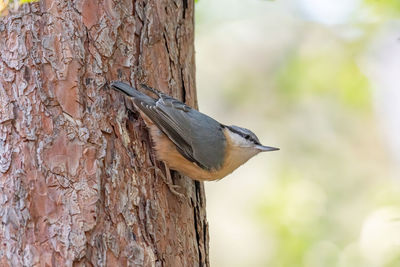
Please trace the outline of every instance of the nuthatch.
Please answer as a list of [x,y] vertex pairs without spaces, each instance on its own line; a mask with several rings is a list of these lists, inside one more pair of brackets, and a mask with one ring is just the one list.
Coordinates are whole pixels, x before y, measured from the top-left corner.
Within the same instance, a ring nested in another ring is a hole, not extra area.
[[261,145],[256,135],[247,129],[236,126],[223,125],[212,118],[186,105],[180,101],[145,85],[141,85],[159,98],[155,99],[122,82],[113,82],[110,86],[125,93],[132,98],[135,105],[139,110],[149,128],[158,159],[163,161],[172,169],[195,180],[204,181],[218,180],[229,174],[252,157],[261,152],[278,150],[278,148],[270,147]]

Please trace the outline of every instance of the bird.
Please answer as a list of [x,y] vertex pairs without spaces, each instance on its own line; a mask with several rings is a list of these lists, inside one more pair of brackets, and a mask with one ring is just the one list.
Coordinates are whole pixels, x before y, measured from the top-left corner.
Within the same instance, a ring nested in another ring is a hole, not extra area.
[[223,124],[178,100],[144,84],[139,85],[155,97],[141,92],[128,84],[120,81],[111,82],[111,87],[128,95],[132,100],[148,127],[157,159],[163,161],[169,168],[198,181],[213,181],[222,179],[254,156],[262,152],[279,150],[279,148],[262,145],[256,135],[250,130],[237,126]]

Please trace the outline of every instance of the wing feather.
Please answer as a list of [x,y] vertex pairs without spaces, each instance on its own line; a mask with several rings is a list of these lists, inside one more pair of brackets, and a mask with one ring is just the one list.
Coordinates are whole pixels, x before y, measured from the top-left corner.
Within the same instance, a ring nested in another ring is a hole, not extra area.
[[[178,100],[152,89],[151,91],[160,97],[156,100],[132,88],[135,92],[132,96],[135,104],[143,113],[157,125],[162,132],[167,135],[170,140],[176,145],[178,151],[188,160],[195,163],[202,168],[210,170],[214,169],[218,169],[222,166],[225,152],[225,137],[222,131],[221,124],[208,116],[195,110]],[[148,86],[144,88],[150,90]],[[125,88],[124,92],[128,91]]]

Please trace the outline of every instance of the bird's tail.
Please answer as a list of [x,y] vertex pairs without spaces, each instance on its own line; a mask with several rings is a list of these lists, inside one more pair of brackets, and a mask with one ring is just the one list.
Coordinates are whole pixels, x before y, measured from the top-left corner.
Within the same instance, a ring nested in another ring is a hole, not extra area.
[[120,91],[121,91],[131,97],[136,101],[146,103],[152,105],[154,105],[155,101],[154,99],[139,91],[132,87],[126,83],[118,81],[116,81],[111,83],[111,87]]
[[128,95],[132,97],[136,97],[142,95],[142,93],[136,90],[136,89],[125,83],[123,82],[115,81],[111,83],[111,87],[118,90],[123,92]]

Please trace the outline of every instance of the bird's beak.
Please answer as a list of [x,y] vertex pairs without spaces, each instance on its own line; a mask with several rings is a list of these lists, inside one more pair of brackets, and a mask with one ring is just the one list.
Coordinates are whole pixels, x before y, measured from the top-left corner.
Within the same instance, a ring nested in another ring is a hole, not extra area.
[[260,145],[257,145],[256,148],[262,152],[271,151],[281,150],[278,148],[272,147]]

